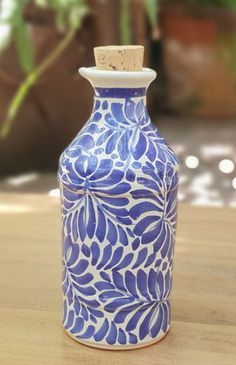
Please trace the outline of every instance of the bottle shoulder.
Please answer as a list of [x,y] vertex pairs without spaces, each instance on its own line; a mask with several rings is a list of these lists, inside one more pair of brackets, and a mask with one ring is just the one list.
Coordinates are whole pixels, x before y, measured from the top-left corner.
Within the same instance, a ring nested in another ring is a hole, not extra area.
[[[150,119],[147,115],[137,123],[135,123],[124,126],[124,121],[120,125],[116,125],[116,119],[111,112],[102,114],[95,110],[90,119],[82,130],[65,150],[62,154],[60,159],[58,176],[61,183],[72,189],[84,189],[86,184],[90,184],[94,189],[101,185],[109,191],[109,187],[122,183],[124,189],[127,184],[138,189],[140,184],[147,188],[152,187],[154,182],[164,180],[166,189],[174,189],[178,184],[178,160],[174,153],[164,140],[160,135],[156,127],[151,123]],[[118,119],[122,121],[121,114]]]

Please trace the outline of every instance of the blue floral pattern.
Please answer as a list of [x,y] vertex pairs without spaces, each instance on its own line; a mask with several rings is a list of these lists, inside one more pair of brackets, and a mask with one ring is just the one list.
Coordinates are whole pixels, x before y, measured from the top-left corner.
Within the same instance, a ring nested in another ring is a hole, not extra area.
[[178,183],[178,160],[152,123],[147,113],[144,97],[100,97],[95,97],[94,107],[90,119],[72,143],[61,155],[58,174],[61,190],[63,238],[63,287],[64,299],[63,322],[65,329],[76,338],[100,344],[125,346],[149,341],[161,337],[168,331],[170,323],[170,297],[172,274],[173,254],[176,226],[176,198]]

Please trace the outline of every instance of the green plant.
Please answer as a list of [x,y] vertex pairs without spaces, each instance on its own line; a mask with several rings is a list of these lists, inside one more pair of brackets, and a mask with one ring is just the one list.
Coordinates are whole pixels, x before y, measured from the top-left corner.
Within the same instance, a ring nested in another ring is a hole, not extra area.
[[35,4],[40,7],[47,7],[54,10],[55,14],[55,25],[60,31],[64,31],[65,35],[58,44],[40,64],[35,65],[33,45],[24,17],[24,9],[31,0],[2,0],[1,6],[0,27],[5,31],[1,33],[0,51],[3,51],[13,36],[15,41],[20,64],[25,74],[25,79],[18,88],[15,93],[7,111],[6,116],[1,129],[1,137],[3,138],[7,136],[18,111],[32,86],[38,81],[41,76],[61,54],[70,43],[81,24],[84,17],[88,13],[88,8],[84,0],[34,0]]
[[[130,11],[130,4],[131,0],[120,0],[121,4],[120,15],[119,20],[119,24],[121,43],[124,44],[130,44],[132,36],[131,31],[131,21],[132,15]],[[159,6],[159,0],[143,0],[146,13],[150,24],[153,30],[157,27],[157,23]]]
[[[8,45],[12,38],[14,39],[16,46],[20,65],[25,75],[25,78],[16,91],[9,105],[5,119],[2,124],[0,132],[0,137],[3,138],[7,136],[18,112],[31,88],[35,85],[42,75],[55,61],[68,46],[73,39],[75,34],[82,24],[83,19],[90,10],[85,0],[1,0],[0,7],[0,52],[2,52]],[[50,9],[54,11],[55,27],[64,34],[61,40],[51,52],[39,64],[35,64],[34,50],[28,27],[24,17],[24,11],[27,5],[33,2],[36,6]],[[130,7],[130,0],[121,0],[120,21],[120,29],[121,43],[126,44],[130,43],[131,37],[130,22],[131,18]],[[144,0],[146,11],[151,25],[155,28],[157,19],[158,0]]]

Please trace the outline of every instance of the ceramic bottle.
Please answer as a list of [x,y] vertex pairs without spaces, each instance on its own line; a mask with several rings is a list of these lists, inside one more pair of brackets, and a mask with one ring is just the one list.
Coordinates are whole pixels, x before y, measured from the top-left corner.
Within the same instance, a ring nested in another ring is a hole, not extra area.
[[146,346],[161,339],[170,328],[171,305],[170,299],[172,280],[173,257],[176,227],[176,214],[178,179],[178,160],[150,119],[146,106],[146,94],[148,86],[157,75],[152,69],[143,68],[139,71],[119,71],[101,70],[93,68],[80,68],[79,73],[94,86],[94,102],[91,116],[83,128],[61,155],[58,174],[61,192],[63,249],[63,325],[68,334],[78,341],[91,346],[112,349],[126,349]]

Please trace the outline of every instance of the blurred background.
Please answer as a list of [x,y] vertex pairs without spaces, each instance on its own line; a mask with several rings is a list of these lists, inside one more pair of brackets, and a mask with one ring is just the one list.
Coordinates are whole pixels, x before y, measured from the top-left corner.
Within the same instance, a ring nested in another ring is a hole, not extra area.
[[80,66],[94,66],[93,47],[99,45],[126,44],[141,44],[145,46],[145,66],[156,69],[158,77],[149,88],[148,105],[152,120],[156,122],[161,133],[179,156],[181,163],[179,201],[197,205],[228,206],[236,208],[236,0],[64,0],[0,0],[0,192],[47,193],[51,198],[58,197],[56,174],[59,155],[78,132],[91,112],[93,92],[89,83],[78,75],[77,71]]

